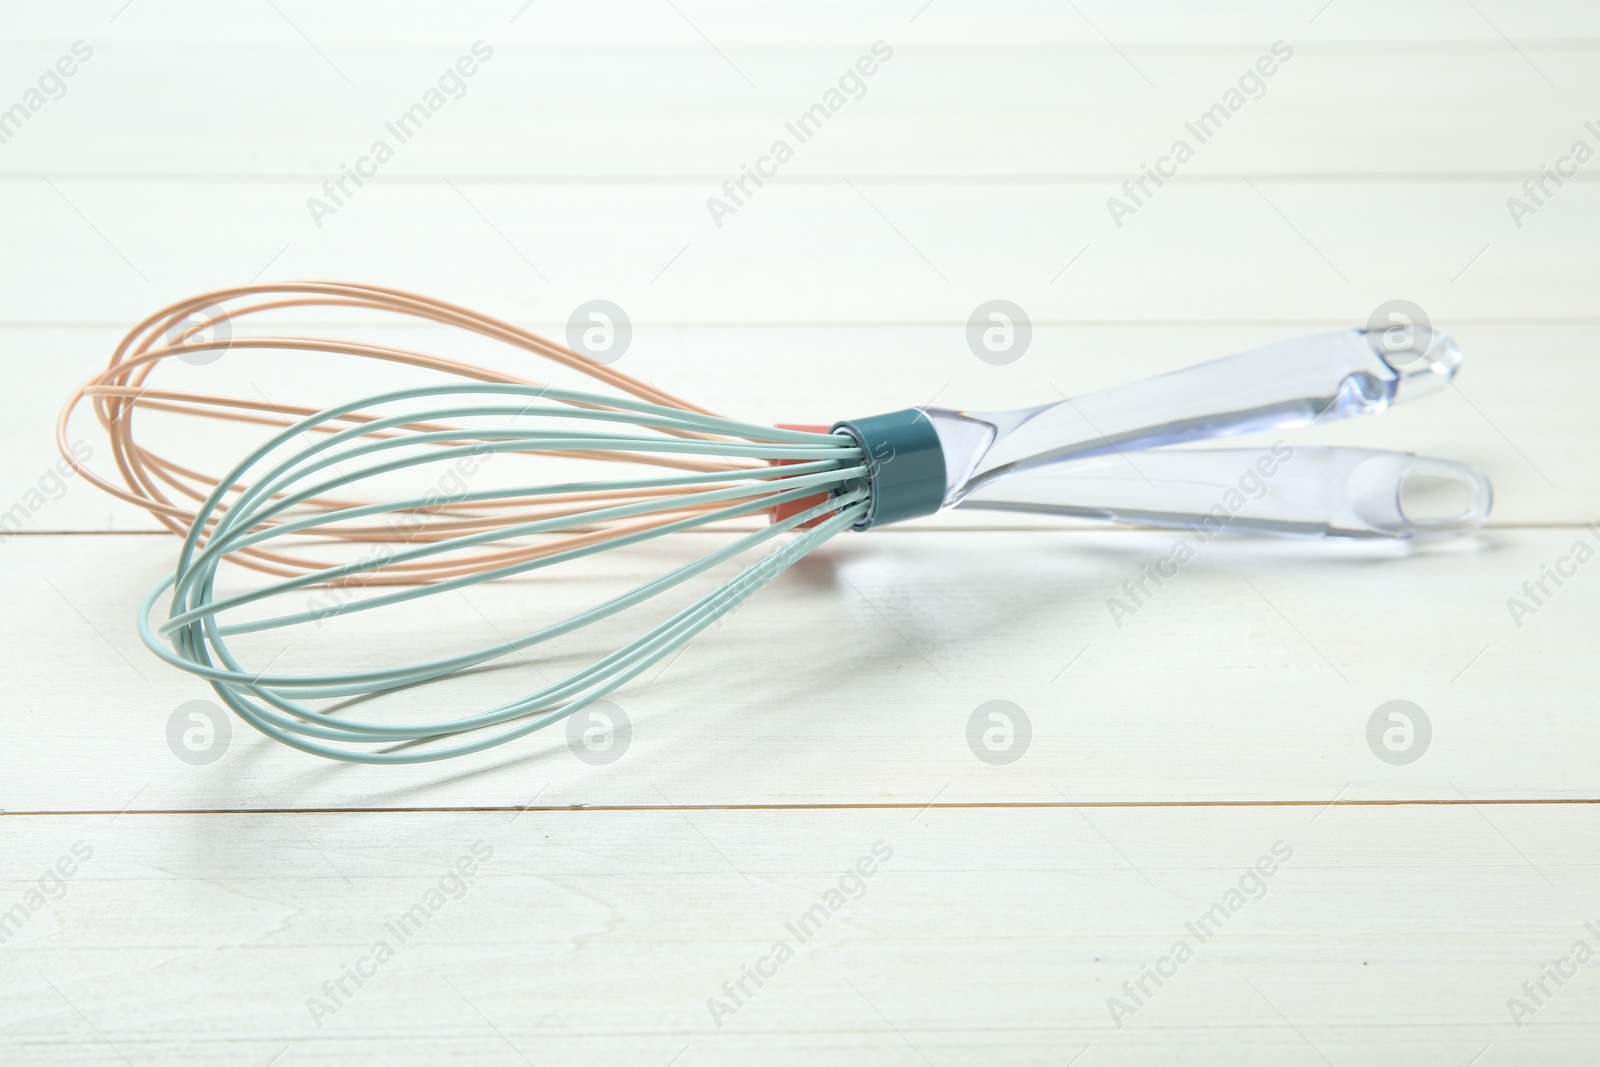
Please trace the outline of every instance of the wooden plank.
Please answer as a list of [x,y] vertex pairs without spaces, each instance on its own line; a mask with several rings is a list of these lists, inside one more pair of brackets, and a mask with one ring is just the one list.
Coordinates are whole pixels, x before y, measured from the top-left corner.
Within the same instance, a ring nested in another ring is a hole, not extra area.
[[[159,301],[254,277],[346,277],[413,288],[520,317],[558,320],[600,291],[639,321],[745,323],[964,322],[975,306],[999,293],[1025,307],[1035,321],[1363,321],[1379,303],[1404,296],[1436,318],[1592,319],[1600,269],[1586,251],[1600,236],[1600,184],[1570,185],[1519,231],[1507,216],[1503,183],[1321,183],[1170,185],[1118,230],[1104,207],[1111,190],[898,184],[770,185],[719,229],[705,210],[705,191],[668,184],[543,186],[536,197],[514,183],[370,185],[318,229],[305,210],[310,190],[271,184],[64,182],[19,179],[6,184],[16,211],[13,238],[36,254],[6,264],[0,323],[133,322]],[[49,284],[61,270],[74,273],[77,289]]]
[[[212,696],[203,684],[154,660],[139,643],[131,618],[139,598],[172,565],[174,545],[166,536],[22,536],[3,546],[12,608],[0,618],[0,646],[7,648],[9,768],[0,802],[6,810],[218,809],[522,805],[536,794],[553,804],[773,804],[1028,801],[1180,801],[1594,797],[1600,726],[1592,712],[1593,660],[1586,651],[1600,588],[1578,542],[1596,546],[1594,530],[1501,530],[1434,548],[1215,538],[1157,590],[1143,570],[1172,554],[1177,535],[1153,533],[921,533],[886,530],[837,538],[614,700],[633,727],[620,760],[597,767],[578,759],[561,729],[444,766],[381,768],[336,765],[289,750],[237,723],[220,760],[200,767],[181,760],[167,733],[182,704]],[[372,666],[486,644],[563,616],[690,560],[724,535],[697,534],[642,552],[607,552],[539,582],[498,582],[432,601],[423,613],[367,613],[357,624],[242,641],[243,662],[297,669]],[[632,614],[595,627],[541,659],[400,696],[383,716],[451,717],[519,696],[633,638],[647,623]],[[1370,745],[1368,729],[1381,704],[1410,700],[1432,724],[1431,745],[1410,765],[1390,765]],[[995,766],[985,753],[986,702],[1012,702],[1031,729],[993,740],[1015,762]],[[1558,587],[1544,575],[1550,566],[1574,573]]]
[[[1089,184],[1100,200],[1185,140],[1194,155],[1179,167],[1184,182],[1251,176],[1453,177],[1493,174],[1508,196],[1581,139],[1597,144],[1584,123],[1600,117],[1582,104],[1600,89],[1594,48],[1528,48],[1521,57],[1498,37],[1458,48],[1329,45],[1269,21],[1243,39],[1213,48],[1113,51],[1098,41],[1069,48],[925,43],[877,23],[824,47],[740,52],[734,70],[698,39],[671,49],[608,46],[573,49],[532,37],[525,44],[473,26],[454,26],[421,45],[336,47],[337,69],[280,23],[261,39],[122,43],[92,34],[95,56],[4,145],[5,173],[132,180],[193,174],[220,181],[276,176],[297,203],[384,143],[394,154],[369,166],[385,183],[492,177],[538,182],[522,194],[542,200],[540,185],[556,180],[672,180],[691,185],[697,204],[785,141],[794,155],[769,168],[786,184],[861,178]],[[459,79],[421,129],[402,135],[391,127],[482,36],[493,55],[469,79]],[[0,63],[19,71],[46,70],[75,35],[0,48]],[[851,81],[820,129],[790,130],[865,55],[874,74]],[[1249,80],[1224,122],[1191,129],[1265,55],[1273,75]],[[174,91],[177,70],[205,93]]]
[[[16,903],[76,842],[92,854],[0,952],[0,1039],[9,1060],[97,1063],[329,1062],[336,1060],[639,1063],[831,1063],[870,1056],[889,1062],[1061,1064],[1207,1060],[1213,1047],[1250,1061],[1435,1065],[1582,1062],[1593,1042],[1599,1005],[1589,963],[1516,1027],[1507,1004],[1580,939],[1595,948],[1594,863],[1571,846],[1597,832],[1594,806],[1454,807],[1300,809],[692,812],[668,811],[208,816],[7,818],[5,903]],[[707,1003],[761,960],[771,975],[716,1026]],[[370,975],[316,1025],[307,1000],[333,1004],[321,985],[360,965]],[[1115,1027],[1107,1000],[1141,978],[1151,995]],[[847,882],[834,913],[825,896],[877,844],[872,875]],[[821,902],[824,914],[802,945],[788,927]],[[427,906],[403,943],[387,926],[420,902]],[[448,877],[481,841],[471,880]],[[798,948],[781,966],[767,958],[780,939]],[[1142,973],[1159,962],[1171,976],[1158,988]],[[1195,955],[1176,967],[1169,955],[1181,940]],[[368,955],[379,940],[395,948],[381,965]],[[1212,913],[1204,942],[1189,929]]]
[[[1600,36],[1600,18],[1584,0],[1537,0],[1483,5],[1480,13],[1446,0],[1417,0],[1400,7],[1377,0],[1341,0],[1336,6],[1286,5],[1267,0],[1220,0],[1201,11],[1179,0],[1123,5],[1111,0],[1084,0],[1068,10],[1044,0],[941,0],[925,7],[886,0],[833,0],[803,5],[715,0],[695,0],[677,12],[646,0],[623,0],[598,11],[579,5],[524,6],[513,3],[467,14],[445,0],[408,4],[404,18],[384,18],[369,4],[328,8],[291,3],[282,8],[305,33],[325,45],[349,49],[397,43],[429,44],[464,27],[502,30],[520,39],[565,48],[699,49],[711,63],[717,58],[695,28],[724,47],[768,50],[855,42],[864,27],[898,28],[932,44],[1087,45],[1109,52],[1107,38],[1125,47],[1164,45],[1210,46],[1254,39],[1268,28],[1296,29],[1322,39],[1347,43],[1435,45],[1498,43],[1510,55],[1502,32],[1524,48],[1586,42]],[[116,5],[90,0],[74,1],[18,11],[9,28],[13,38],[49,41],[92,25],[117,40],[298,44],[305,47],[285,18],[246,7],[194,10],[177,0],[141,0],[139,18],[122,18]]]

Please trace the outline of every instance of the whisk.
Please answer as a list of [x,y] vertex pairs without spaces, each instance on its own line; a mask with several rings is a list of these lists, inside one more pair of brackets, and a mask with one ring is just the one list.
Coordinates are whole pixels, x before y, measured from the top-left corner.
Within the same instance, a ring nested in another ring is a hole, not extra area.
[[[72,397],[57,428],[63,455],[100,487],[147,509],[184,537],[177,566],[140,604],[139,633],[156,656],[209,682],[224,702],[259,731],[302,751],[355,762],[400,763],[444,759],[507,743],[563,719],[628,684],[832,536],[962,507],[1041,512],[1195,530],[1203,538],[1227,528],[1312,536],[1399,538],[1470,531],[1488,516],[1492,493],[1483,472],[1460,463],[1396,452],[1337,447],[1175,448],[1171,446],[1370,413],[1444,388],[1461,363],[1460,350],[1442,333],[1345,330],[1292,341],[1083,397],[1001,414],[919,407],[812,428],[762,426],[719,417],[508,323],[397,289],[309,281],[241,287],[184,300],[149,316],[120,343],[108,368]],[[360,670],[288,670],[273,656],[247,667],[230,639],[323,623],[523,574],[715,524],[740,528],[691,561],[566,618],[461,652]],[[531,648],[647,607],[699,577],[747,560],[743,568],[598,659],[540,688],[460,719],[400,723],[354,718],[352,704],[496,665]],[[459,380],[380,393],[322,410],[153,388],[150,373],[161,360],[236,349],[340,354],[428,368]],[[465,363],[369,343],[290,336],[233,337],[235,324],[256,314],[312,304],[404,315],[463,329],[541,355],[611,386],[619,395],[558,388]],[[280,428],[219,477],[199,473],[138,444],[133,423],[141,408]],[[492,487],[382,491],[388,478],[479,464],[502,453],[624,465],[627,476],[522,482]],[[86,398],[109,435],[124,486],[89,472],[67,446],[71,412]],[[238,591],[217,587],[225,559],[274,577]],[[1450,490],[1425,513],[1418,487]],[[304,595],[304,607],[285,611],[283,599]]]

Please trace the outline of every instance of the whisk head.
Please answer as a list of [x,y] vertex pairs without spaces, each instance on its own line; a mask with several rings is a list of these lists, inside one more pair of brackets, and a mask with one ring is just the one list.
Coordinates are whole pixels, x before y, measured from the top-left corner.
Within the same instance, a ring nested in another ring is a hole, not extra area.
[[[820,543],[863,518],[867,499],[860,449],[844,436],[778,430],[597,394],[514,384],[463,384],[392,392],[326,411],[297,422],[245,458],[211,494],[185,538],[176,572],[149,594],[141,612],[141,634],[156,655],[210,682],[228,706],[261,731],[304,751],[360,762],[415,762],[461,755],[513,740],[567,716],[622,686],[699,632]],[[822,493],[824,501],[715,546],[694,560],[577,613],[484,645],[418,661],[327,673],[286,670],[280,661],[244,664],[228,643],[237,635],[320,628],[329,620],[384,609],[547,568],[605,551],[758,513]],[[440,507],[439,493],[405,496],[281,519],[296,506],[403,472],[447,471],[507,453],[598,453],[623,462],[643,454],[760,462],[732,469],[460,489],[450,494],[452,503],[487,508],[515,499],[521,511],[488,522],[458,517],[459,531],[428,530],[427,539],[381,543],[354,559],[225,594],[216,589],[219,568],[237,553],[288,538],[338,537],[341,526],[386,521],[403,530],[408,518]],[[749,554],[756,556],[742,570],[592,663],[511,701],[453,720],[400,724],[329,715],[326,702],[368,698],[479,668],[650,602],[714,568]],[[297,443],[306,433],[358,410],[371,418],[308,444]],[[167,619],[152,627],[148,618],[170,589]]]
[[[867,518],[870,496],[862,448],[851,436],[762,426],[714,416],[507,324],[393,291],[305,282],[295,298],[416,313],[549,354],[632,395],[619,396],[549,386],[400,350],[306,337],[250,338],[246,347],[334,352],[429,365],[464,380],[395,390],[296,417],[243,399],[155,390],[146,379],[157,361],[211,345],[171,333],[193,310],[189,301],[152,316],[126,340],[106,373],[83,389],[110,433],[127,488],[111,487],[185,533],[175,572],[146,595],[138,619],[143,641],[160,658],[209,682],[222,700],[256,729],[302,751],[354,762],[405,764],[458,756],[512,741],[585,708],[647,670],[827,539]],[[529,624],[527,610],[502,615],[485,643],[435,625],[447,598],[464,600],[469,589],[706,527],[727,531],[723,537],[674,540],[707,550],[573,614]],[[456,718],[398,722],[366,711],[365,703],[500,666],[521,664],[532,650],[598,625],[626,634],[617,648],[475,713]],[[141,448],[132,435],[133,414],[141,406],[206,417],[242,418],[282,427],[225,473],[211,478]],[[418,642],[365,641],[359,657],[329,647],[374,612],[399,612],[403,626],[427,627]],[[490,485],[475,475],[502,456],[522,457]],[[240,571],[227,562],[267,572],[272,579],[240,585]],[[209,322],[230,324],[247,312],[224,312]],[[253,286],[232,294],[250,299],[269,294]]]

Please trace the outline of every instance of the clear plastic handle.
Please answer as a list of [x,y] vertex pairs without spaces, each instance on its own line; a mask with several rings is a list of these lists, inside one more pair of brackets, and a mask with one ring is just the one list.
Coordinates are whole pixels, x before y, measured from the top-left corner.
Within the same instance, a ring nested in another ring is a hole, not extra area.
[[1457,533],[1481,526],[1492,506],[1492,491],[1486,475],[1472,466],[1408,453],[1339,447],[1292,446],[1279,442],[1265,448],[1186,449],[1097,456],[1015,472],[977,487],[961,502],[963,508],[1052,513],[1137,524],[1215,532],[1227,529],[1306,536],[1407,538],[1419,535]]
[[1393,332],[1352,329],[1296,339],[1085,396],[1012,412],[988,413],[931,408],[924,409],[938,433],[946,462],[946,507],[951,507],[998,479],[1043,466],[1218,437],[1287,428],[1385,410],[1389,405],[1443,389],[1461,363],[1461,351],[1444,334],[1416,328],[1397,346]]

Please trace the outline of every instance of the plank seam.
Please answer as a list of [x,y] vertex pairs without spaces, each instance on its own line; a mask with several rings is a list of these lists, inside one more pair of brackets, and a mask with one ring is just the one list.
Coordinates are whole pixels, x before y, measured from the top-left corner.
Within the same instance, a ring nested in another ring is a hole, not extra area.
[[518,805],[378,807],[318,807],[135,809],[119,810],[105,809],[0,811],[0,818],[79,816],[253,815],[381,813],[408,814],[640,812],[721,811],[771,811],[898,810],[1085,809],[1326,807],[1386,807],[1573,806],[1600,805],[1600,797],[1585,798],[1385,799],[1320,800],[1108,801],[1061,802],[1039,801],[951,802],[928,804],[917,802],[857,802],[717,804],[557,805],[522,806]]

